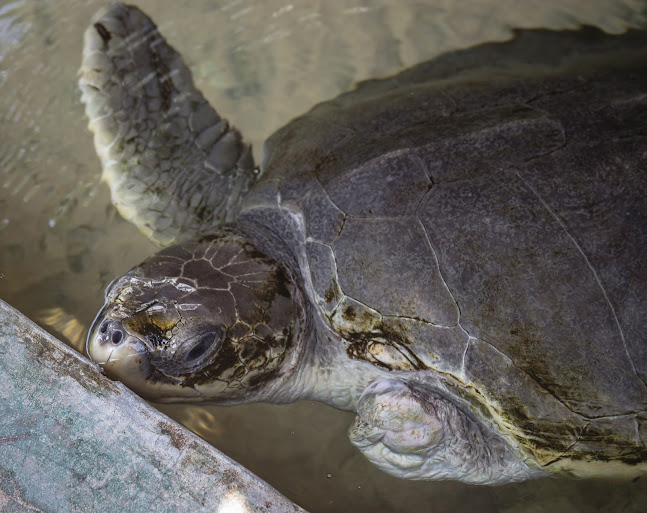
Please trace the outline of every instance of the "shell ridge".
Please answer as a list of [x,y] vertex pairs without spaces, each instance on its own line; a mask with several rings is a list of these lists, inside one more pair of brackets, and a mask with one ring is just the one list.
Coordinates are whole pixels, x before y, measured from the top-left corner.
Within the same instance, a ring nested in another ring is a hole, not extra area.
[[[460,323],[461,315],[461,311],[460,306],[445,279],[442,272],[436,250],[431,242],[429,235],[425,226],[417,214],[416,219],[422,230],[426,241],[433,256],[439,276],[446,290],[452,299],[456,306],[457,314],[456,326],[459,326],[466,334],[471,335],[462,326]],[[429,191],[424,195],[426,196]]]
[[[332,248],[332,244],[338,239],[342,232],[345,226],[346,220],[349,216],[335,203],[322,183],[317,173],[313,171],[312,175],[323,193],[333,206],[335,208],[343,215],[342,223],[336,236],[334,240],[330,241],[328,245]],[[336,259],[334,249],[333,250],[333,257],[335,260],[335,266],[336,264]]]

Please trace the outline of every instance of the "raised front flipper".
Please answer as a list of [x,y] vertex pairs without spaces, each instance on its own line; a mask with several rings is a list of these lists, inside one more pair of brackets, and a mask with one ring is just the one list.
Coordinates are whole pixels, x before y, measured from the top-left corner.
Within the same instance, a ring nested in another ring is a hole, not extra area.
[[541,470],[530,467],[511,450],[503,440],[463,412],[450,401],[417,385],[406,384],[399,380],[385,379],[373,382],[360,397],[356,420],[349,432],[350,441],[375,465],[386,472],[401,478],[424,480],[443,480],[452,479],[474,484],[499,485],[545,475]]
[[177,52],[167,44],[151,20],[134,6],[112,3],[96,15],[85,34],[80,84],[90,128],[94,133],[95,146],[103,167],[103,179],[110,186],[112,199],[122,216],[133,223],[151,240],[163,247],[210,231],[220,223],[234,220],[242,194],[247,190],[256,176],[250,146],[242,140],[240,133],[217,114],[193,83],[190,72]]

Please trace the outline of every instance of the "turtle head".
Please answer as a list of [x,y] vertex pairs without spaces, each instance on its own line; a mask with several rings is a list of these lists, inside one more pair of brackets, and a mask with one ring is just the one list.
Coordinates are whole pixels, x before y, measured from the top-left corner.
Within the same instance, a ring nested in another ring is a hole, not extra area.
[[287,269],[252,246],[242,235],[230,230],[224,230],[218,234],[164,249],[113,282],[107,289],[105,305],[97,316],[88,336],[87,351],[90,357],[102,366],[109,377],[119,380],[145,398],[156,402],[203,401],[230,404],[270,399],[281,383],[295,368],[304,325],[304,305],[299,288]]

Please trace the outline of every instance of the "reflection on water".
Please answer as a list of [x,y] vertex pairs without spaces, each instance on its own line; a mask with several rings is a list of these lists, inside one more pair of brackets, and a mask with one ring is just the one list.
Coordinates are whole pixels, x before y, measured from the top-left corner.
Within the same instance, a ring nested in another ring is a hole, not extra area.
[[[195,0],[180,7],[170,0],[146,0],[137,3],[157,21],[163,32],[184,55],[206,97],[253,142],[258,162],[264,138],[292,117],[352,86],[358,80],[390,74],[444,52],[485,41],[508,39],[512,27],[574,28],[581,23],[593,24],[611,32],[621,32],[628,26],[646,26],[647,1],[643,0],[545,0],[383,1]],[[103,289],[111,280],[154,251],[154,247],[116,215],[105,188],[98,183],[99,163],[95,155],[76,87],[83,32],[91,16],[104,2],[89,0],[0,2],[0,296],[79,350],[87,328],[101,305]],[[452,483],[414,483],[392,478],[371,467],[346,439],[346,430],[354,416],[313,403],[280,406],[258,404],[232,408],[164,406],[164,410],[311,511],[460,511],[503,512],[646,511],[647,487],[644,483],[574,482],[549,479],[498,488],[481,488]],[[231,496],[231,511],[243,506],[239,497]]]
[[87,327],[74,316],[66,312],[60,307],[54,307],[52,308],[44,308],[38,312],[38,318],[32,319],[44,326],[49,327],[61,335],[63,339],[80,352],[83,352],[85,339],[87,332]]
[[11,50],[13,46],[19,43],[24,35],[29,30],[29,23],[24,22],[21,18],[20,14],[26,1],[21,1],[8,3],[0,7],[0,61],[4,60],[6,54]]

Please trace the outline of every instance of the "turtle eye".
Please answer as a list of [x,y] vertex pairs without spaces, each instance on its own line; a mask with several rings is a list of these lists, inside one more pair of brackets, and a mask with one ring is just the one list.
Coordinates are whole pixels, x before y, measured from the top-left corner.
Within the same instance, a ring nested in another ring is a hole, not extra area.
[[185,356],[185,361],[192,361],[198,358],[204,354],[212,346],[216,339],[215,333],[209,333],[202,336],[199,341]]
[[177,347],[177,341],[172,341],[169,347],[158,348],[150,353],[151,362],[155,367],[168,376],[181,376],[196,372],[209,365],[218,354],[224,343],[226,332],[224,328],[217,326],[209,326],[209,331],[204,331],[189,338]]
[[218,329],[204,333],[195,337],[185,345],[186,349],[183,359],[186,364],[193,365],[202,365],[201,361],[210,359],[214,354],[218,352],[222,344],[222,340],[224,335],[224,330]]

